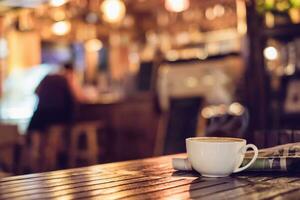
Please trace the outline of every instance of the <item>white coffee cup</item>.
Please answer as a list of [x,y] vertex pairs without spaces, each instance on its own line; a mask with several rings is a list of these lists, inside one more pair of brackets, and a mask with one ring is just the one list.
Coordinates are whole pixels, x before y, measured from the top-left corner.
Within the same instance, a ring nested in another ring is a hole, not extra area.
[[[195,137],[186,139],[186,144],[188,159],[191,164],[193,169],[200,173],[202,176],[209,177],[225,177],[233,173],[240,172],[248,168],[257,158],[258,154],[258,150],[256,146],[252,144],[246,144],[246,140],[238,138],[214,137]],[[244,158],[244,155],[248,148],[253,149],[254,155],[251,161],[245,166],[240,168],[240,164],[241,165]]]

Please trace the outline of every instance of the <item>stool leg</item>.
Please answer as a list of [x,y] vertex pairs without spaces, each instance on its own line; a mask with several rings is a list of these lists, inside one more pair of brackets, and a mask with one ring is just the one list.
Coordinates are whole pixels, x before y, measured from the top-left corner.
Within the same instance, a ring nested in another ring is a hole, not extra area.
[[80,134],[76,129],[75,131],[71,131],[70,148],[69,153],[70,151],[69,156],[69,167],[75,167],[76,165],[76,159],[77,161],[76,155],[78,154],[77,149],[78,139]]
[[29,148],[28,147],[29,161],[29,167],[31,171],[36,172],[40,170],[40,156],[41,158],[40,149],[42,140],[41,135],[39,132],[33,132],[31,136],[31,144]]
[[96,164],[98,161],[98,147],[97,132],[96,128],[92,128],[87,135],[88,149],[88,155],[89,163],[92,164]]
[[58,149],[57,148],[58,144],[59,140],[58,142],[59,133],[57,132],[50,132],[49,135],[47,135],[44,147],[45,148],[44,153],[43,171],[55,170],[57,166],[57,153]]

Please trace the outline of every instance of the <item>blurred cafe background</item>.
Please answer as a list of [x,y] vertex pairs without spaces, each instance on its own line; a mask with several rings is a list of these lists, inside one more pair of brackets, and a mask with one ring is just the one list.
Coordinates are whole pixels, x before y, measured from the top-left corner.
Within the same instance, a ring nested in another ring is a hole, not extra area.
[[120,0],[0,0],[0,174],[22,174],[149,157],[185,152],[185,138],[195,136],[218,136],[246,138],[250,142],[262,147],[288,142],[300,140],[296,133],[300,126],[300,0]]

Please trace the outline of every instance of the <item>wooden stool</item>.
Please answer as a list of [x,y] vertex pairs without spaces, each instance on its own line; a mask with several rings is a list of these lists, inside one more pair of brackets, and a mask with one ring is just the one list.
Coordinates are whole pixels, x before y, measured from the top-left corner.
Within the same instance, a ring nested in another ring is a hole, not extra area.
[[64,142],[66,139],[66,127],[62,125],[55,125],[48,128],[45,136],[45,140],[43,146],[41,146],[41,158],[40,158],[42,166],[41,165],[42,171],[56,170],[58,167],[58,154],[63,151],[64,151],[64,146],[65,148]]
[[22,150],[21,161],[21,165],[18,173],[26,173],[39,172],[40,170],[40,146],[42,145],[41,139],[42,141],[41,133],[37,131],[32,132],[28,133],[27,133],[26,137],[27,137],[26,141]]
[[50,127],[43,133],[36,131],[32,132],[28,135],[30,142],[26,146],[23,151],[22,171],[35,172],[48,171],[52,170],[56,170],[58,166],[57,163],[58,157],[57,159],[58,152],[62,151],[64,138],[64,133],[67,129],[63,126],[59,125],[54,125]]
[[[99,122],[82,122],[71,127],[71,134],[69,152],[69,167],[76,167],[79,161],[83,162],[82,161],[84,160],[86,164],[90,165],[91,164],[95,164],[98,162],[99,152],[98,139],[97,130],[98,130],[103,127],[103,123]],[[84,142],[80,139],[85,136],[85,145],[84,143],[85,148],[83,150],[80,146],[80,142]]]

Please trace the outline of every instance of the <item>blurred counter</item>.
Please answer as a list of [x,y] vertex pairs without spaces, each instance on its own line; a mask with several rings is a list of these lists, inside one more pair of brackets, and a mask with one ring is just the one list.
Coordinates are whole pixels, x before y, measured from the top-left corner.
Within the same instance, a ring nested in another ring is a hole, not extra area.
[[155,139],[157,131],[159,116],[157,111],[153,94],[149,93],[139,93],[131,97],[115,99],[106,97],[100,100],[82,104],[79,107],[75,117],[76,121],[89,121],[100,120],[104,122],[106,126],[105,133],[105,139],[110,147],[109,154],[109,161],[126,160],[148,157],[153,156]]

